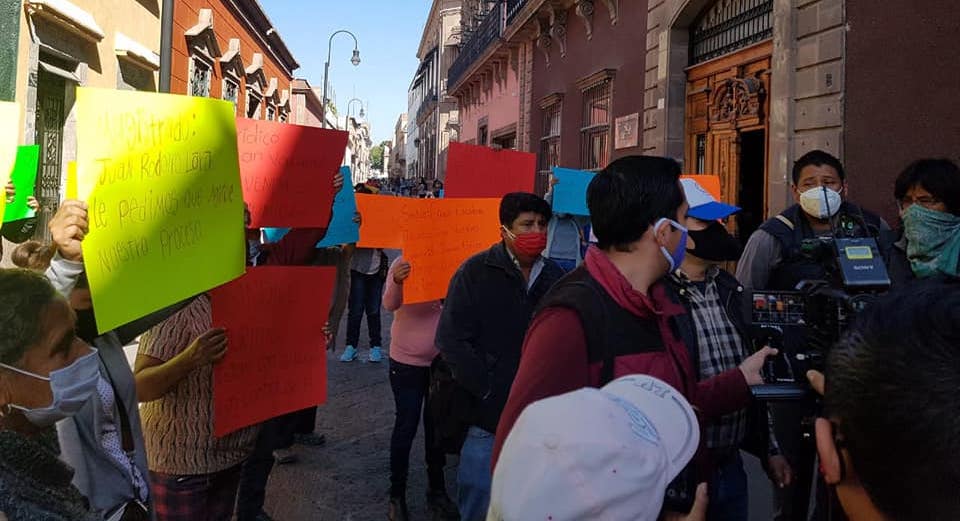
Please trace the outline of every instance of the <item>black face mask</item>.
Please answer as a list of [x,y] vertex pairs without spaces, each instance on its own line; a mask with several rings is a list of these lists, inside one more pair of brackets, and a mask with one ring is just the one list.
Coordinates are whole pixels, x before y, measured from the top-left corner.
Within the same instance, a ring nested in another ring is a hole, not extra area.
[[686,249],[688,253],[702,259],[715,262],[734,261],[738,260],[742,252],[742,247],[738,239],[729,234],[724,225],[718,222],[712,222],[704,230],[688,230],[689,237],[695,242],[695,247]]
[[99,336],[97,329],[93,308],[85,310],[76,310],[75,312],[77,317],[76,328],[76,333],[79,338],[92,345],[94,339]]

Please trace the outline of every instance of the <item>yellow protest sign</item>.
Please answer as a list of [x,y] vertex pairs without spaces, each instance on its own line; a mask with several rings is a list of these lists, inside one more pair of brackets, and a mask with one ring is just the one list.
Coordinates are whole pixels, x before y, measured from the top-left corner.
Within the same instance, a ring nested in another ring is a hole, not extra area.
[[0,102],[0,220],[4,212],[7,198],[4,189],[9,180],[17,155],[19,112],[19,106],[13,102]]
[[70,161],[67,163],[65,187],[65,199],[75,199],[78,197],[77,174],[77,166],[76,161]]
[[245,243],[234,109],[231,103],[215,99],[129,91],[82,88],[77,89],[77,169],[78,197],[88,202],[90,232],[83,242],[83,254],[99,331],[105,331],[241,276],[245,268]]

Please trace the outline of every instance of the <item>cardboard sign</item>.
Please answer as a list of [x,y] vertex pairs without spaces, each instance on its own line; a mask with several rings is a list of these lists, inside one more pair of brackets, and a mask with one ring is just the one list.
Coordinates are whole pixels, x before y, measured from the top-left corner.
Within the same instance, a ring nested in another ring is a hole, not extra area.
[[337,193],[333,202],[332,216],[325,236],[317,245],[317,247],[326,247],[352,243],[356,243],[360,237],[359,231],[360,227],[354,220],[357,212],[357,206],[353,188],[350,184],[351,172],[349,167],[343,166],[340,171],[345,181],[341,190]]
[[555,167],[552,172],[558,182],[553,187],[553,199],[552,204],[554,212],[585,216],[589,216],[589,211],[586,200],[587,187],[595,175],[591,172]]
[[66,168],[65,193],[65,199],[77,199],[78,195],[77,166],[76,161],[69,161]]
[[471,256],[489,247],[500,240],[499,199],[490,198],[486,199],[409,199],[402,212],[404,228],[403,255],[411,264],[411,274],[404,284],[404,304],[437,300],[445,297],[451,278],[462,263]]
[[214,397],[215,435],[220,437],[236,430],[284,414],[326,402],[326,352],[321,320],[316,317],[327,317],[336,277],[336,267],[264,266],[249,269],[244,276],[211,292],[213,324],[226,329],[229,343],[226,356],[214,368]]
[[16,192],[14,201],[8,204],[3,214],[3,222],[9,222],[34,217],[37,212],[28,206],[28,198],[34,196],[39,163],[39,145],[18,146],[15,162],[11,176]]
[[[719,202],[727,202],[722,199],[720,177],[717,175],[707,175],[702,174],[698,175],[682,175],[680,179],[693,179]],[[730,204],[734,204],[732,201]]]
[[0,216],[5,215],[6,199],[5,187],[10,177],[17,155],[19,112],[19,106],[13,102],[0,101]]
[[536,154],[508,150],[498,150],[484,146],[475,146],[451,141],[448,151],[448,158],[444,194],[446,198],[500,198],[507,193],[516,192],[533,192],[536,172]]
[[237,118],[237,144],[244,199],[250,210],[252,227],[282,226],[291,227],[328,227],[334,193],[332,180],[342,162],[348,136],[347,132],[277,122]]
[[242,199],[237,154],[234,108],[231,102],[200,97],[87,88],[77,88],[77,178],[79,198],[88,202],[90,231],[83,241],[84,260],[100,333],[234,279],[245,271],[245,248]]
[[403,248],[402,222],[402,212],[405,203],[412,199],[359,193],[355,195],[357,207],[362,221],[359,232],[360,237],[356,247],[373,248],[398,249]]

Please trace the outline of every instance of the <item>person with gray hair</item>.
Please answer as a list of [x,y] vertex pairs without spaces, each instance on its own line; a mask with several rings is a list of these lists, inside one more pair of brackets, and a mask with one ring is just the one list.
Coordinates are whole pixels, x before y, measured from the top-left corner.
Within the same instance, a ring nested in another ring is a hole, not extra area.
[[76,318],[66,301],[41,274],[24,269],[0,270],[0,329],[4,334],[0,336],[0,517],[11,521],[45,519],[95,520],[100,518],[88,509],[86,498],[71,484],[74,470],[58,459],[55,423],[75,414],[95,392],[98,373],[97,352],[74,334]]

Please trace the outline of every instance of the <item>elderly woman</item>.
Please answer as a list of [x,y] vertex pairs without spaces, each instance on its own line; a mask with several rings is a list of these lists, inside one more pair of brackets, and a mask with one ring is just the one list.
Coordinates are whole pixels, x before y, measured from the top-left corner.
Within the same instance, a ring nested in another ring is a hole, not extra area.
[[90,398],[96,390],[98,367],[96,352],[74,334],[75,316],[66,301],[41,274],[25,270],[0,270],[0,331],[4,331],[0,338],[0,517],[11,521],[40,519],[87,520],[100,519],[88,509],[86,500],[71,483],[73,470],[57,458],[55,423],[76,413]]
[[947,159],[921,159],[910,164],[897,178],[894,191],[903,224],[903,232],[900,240],[895,243],[890,254],[889,271],[894,286],[902,285],[916,278],[924,278],[938,274],[954,276],[960,275],[960,186],[960,169],[957,164]]

